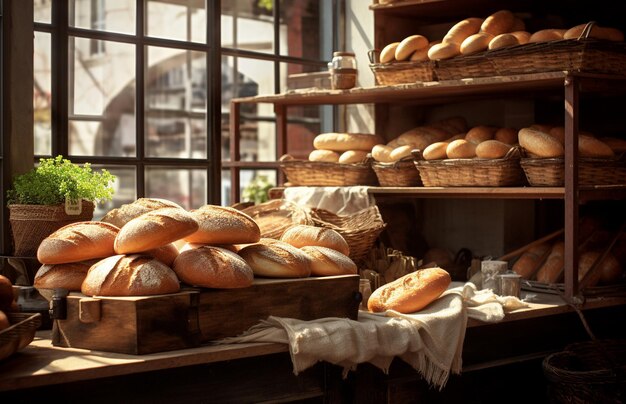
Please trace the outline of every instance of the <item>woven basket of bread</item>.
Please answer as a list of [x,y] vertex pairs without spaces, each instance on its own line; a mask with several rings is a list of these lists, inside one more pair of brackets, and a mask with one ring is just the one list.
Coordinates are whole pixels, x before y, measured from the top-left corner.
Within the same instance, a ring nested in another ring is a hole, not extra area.
[[434,68],[433,61],[422,61],[420,62],[405,62],[383,63],[374,63],[369,65],[374,75],[376,85],[390,85],[410,83],[435,81]]
[[0,360],[5,359],[30,344],[34,338],[36,330],[41,324],[41,313],[6,313],[11,325],[0,332]]
[[[578,159],[578,184],[583,186],[602,185],[626,185],[626,156],[622,155],[614,158],[588,158],[586,157]],[[559,187],[564,185],[564,158],[560,157],[556,158],[521,158],[520,163],[522,168],[530,185],[535,186],[555,186]]]
[[473,77],[485,77],[497,75],[497,71],[491,59],[487,56],[489,51],[485,51],[474,54],[454,57],[449,59],[437,60],[434,67],[434,73],[438,80],[454,80]]
[[372,167],[378,179],[379,184],[384,187],[398,187],[421,186],[422,183],[419,172],[416,167],[411,157],[391,163],[372,162]]
[[386,225],[382,218],[377,206],[374,205],[349,215],[338,215],[327,210],[315,208],[311,209],[311,216],[313,221],[316,226],[328,228],[335,230],[344,237],[350,248],[350,258],[357,263],[366,258],[370,249],[372,248],[379,235],[384,229]]
[[259,226],[261,233],[261,237],[268,238],[279,239],[288,228],[296,224],[314,225],[314,223],[309,210],[293,202],[282,199],[275,199],[267,202],[248,207],[241,211],[250,216]]
[[523,185],[525,181],[524,173],[520,166],[520,158],[521,152],[519,147],[512,147],[503,158],[496,159],[476,158],[459,159],[425,160],[418,149],[413,154],[415,164],[419,172],[423,185],[427,187],[502,187]]
[[310,161],[294,159],[289,156],[283,156],[280,161],[280,167],[291,184],[295,186],[342,186],[373,185],[377,185],[377,178],[371,166],[370,161],[346,164],[342,163]]

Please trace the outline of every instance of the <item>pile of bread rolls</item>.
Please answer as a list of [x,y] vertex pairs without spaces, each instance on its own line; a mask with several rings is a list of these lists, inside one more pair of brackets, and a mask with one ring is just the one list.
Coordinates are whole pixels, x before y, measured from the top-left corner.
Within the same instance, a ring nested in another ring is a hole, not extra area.
[[378,144],[382,142],[382,138],[378,135],[362,133],[340,133],[333,132],[329,133],[324,133],[317,135],[314,139],[313,144],[314,150],[309,153],[308,161],[325,162],[329,162],[345,164],[351,164],[360,163],[364,161],[374,145]]
[[91,296],[131,296],[165,294],[179,292],[181,283],[197,287],[226,289],[251,286],[255,276],[285,278],[355,274],[358,268],[348,256],[349,248],[344,238],[334,230],[312,226],[296,225],[285,232],[280,240],[261,238],[259,226],[250,216],[233,208],[214,205],[208,205],[189,211],[170,201],[152,198],[142,198],[112,210],[99,221],[78,222],[65,226],[44,239],[38,248],[37,257],[42,265],[35,275],[34,286],[41,291],[61,288]]

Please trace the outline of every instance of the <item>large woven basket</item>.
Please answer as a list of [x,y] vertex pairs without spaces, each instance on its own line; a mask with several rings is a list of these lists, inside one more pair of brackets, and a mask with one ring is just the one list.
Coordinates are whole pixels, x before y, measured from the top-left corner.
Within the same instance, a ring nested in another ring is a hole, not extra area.
[[8,205],[9,211],[9,218],[13,240],[14,249],[13,256],[24,257],[30,257],[35,256],[40,243],[49,235],[55,231],[68,224],[81,221],[90,221],[93,217],[94,203],[90,201],[82,200],[82,212],[78,215],[66,215],[64,204],[56,205],[30,205],[14,204]]
[[480,52],[475,54],[463,56],[457,56],[452,58],[437,61],[434,67],[434,73],[438,80],[455,80],[464,78],[493,76],[497,75],[493,61],[487,56],[489,52]]
[[369,161],[361,163],[347,164],[328,162],[314,162],[306,160],[286,159],[281,158],[280,167],[286,176],[288,181],[295,186],[342,186],[373,185],[377,185],[377,178],[373,170]]
[[268,238],[279,239],[288,228],[296,224],[300,224],[313,225],[314,223],[308,210],[293,202],[282,199],[275,199],[264,203],[245,208],[241,211],[252,217],[259,226],[261,233],[261,237]]
[[374,75],[376,85],[390,85],[432,81],[436,79],[434,73],[434,63],[431,61],[407,61],[388,63],[379,63],[379,50],[371,50],[367,53],[370,60],[370,68]]
[[424,160],[419,150],[414,151],[414,162],[419,172],[423,185],[427,187],[500,187],[524,185],[524,173],[519,164],[521,150],[517,147],[513,147],[502,159],[482,159],[478,158],[462,159]]
[[41,324],[41,313],[6,313],[12,326],[0,331],[0,360],[5,359],[28,345],[34,338],[36,330]]
[[385,229],[385,224],[376,204],[350,215],[338,215],[327,210],[315,208],[311,209],[311,216],[316,226],[328,228],[335,230],[344,237],[350,248],[350,258],[358,264],[367,257],[369,251],[373,246],[380,233]]
[[[622,185],[626,184],[626,155],[621,156],[613,159],[601,158],[579,158],[578,163],[578,183],[583,186],[602,185]],[[564,158],[521,158],[520,163],[522,168],[531,186],[564,186]]]
[[543,372],[549,383],[549,395],[553,402],[564,403],[624,403],[626,399],[626,340],[597,340],[572,344],[566,347],[564,351],[551,354],[543,360]]
[[378,179],[379,184],[384,187],[398,187],[421,186],[422,183],[419,172],[413,162],[412,157],[407,159],[403,159],[393,163],[372,162],[372,167]]

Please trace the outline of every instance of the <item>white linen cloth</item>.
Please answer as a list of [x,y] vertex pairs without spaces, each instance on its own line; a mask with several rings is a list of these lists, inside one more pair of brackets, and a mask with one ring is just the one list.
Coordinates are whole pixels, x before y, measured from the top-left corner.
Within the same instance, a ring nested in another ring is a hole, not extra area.
[[224,344],[258,342],[288,343],[295,375],[322,360],[343,367],[344,377],[360,363],[368,362],[387,373],[394,357],[399,357],[418,371],[427,382],[441,389],[445,386],[451,372],[457,374],[461,372],[461,356],[468,317],[487,322],[498,322],[504,318],[505,312],[528,306],[516,297],[495,295],[490,289],[478,290],[470,282],[449,289],[423,310],[410,314],[402,314],[392,310],[382,313],[359,312],[358,321],[345,318],[325,318],[309,321],[271,316],[239,336],[215,341],[216,344]]
[[358,212],[375,204],[375,200],[373,196],[368,194],[368,186],[348,186],[346,187],[288,187],[284,189],[283,198],[304,207],[322,209],[327,210],[338,215],[349,215]]

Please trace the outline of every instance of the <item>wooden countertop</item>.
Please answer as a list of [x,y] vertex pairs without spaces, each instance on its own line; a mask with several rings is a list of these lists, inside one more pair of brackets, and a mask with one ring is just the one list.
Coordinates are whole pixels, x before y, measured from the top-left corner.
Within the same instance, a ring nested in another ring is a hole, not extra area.
[[[144,355],[131,355],[51,346],[50,331],[39,331],[31,344],[20,352],[0,362],[0,392],[72,382],[158,370],[218,362],[288,352],[288,347],[283,344],[262,343],[227,345],[209,345],[188,349]],[[568,305],[557,295],[537,293],[537,298],[529,307],[508,313],[503,321],[508,322],[572,312],[574,308]],[[626,296],[621,297],[600,297],[587,300],[581,309],[585,310],[626,304]],[[492,324],[470,319],[467,327],[478,327]]]

